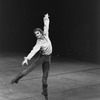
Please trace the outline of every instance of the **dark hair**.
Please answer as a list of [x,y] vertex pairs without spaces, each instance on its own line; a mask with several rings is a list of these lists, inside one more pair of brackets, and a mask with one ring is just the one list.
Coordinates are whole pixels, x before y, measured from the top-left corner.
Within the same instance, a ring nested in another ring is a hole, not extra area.
[[43,32],[42,29],[38,28],[34,29],[33,33],[36,33],[34,32],[39,31],[43,36]]

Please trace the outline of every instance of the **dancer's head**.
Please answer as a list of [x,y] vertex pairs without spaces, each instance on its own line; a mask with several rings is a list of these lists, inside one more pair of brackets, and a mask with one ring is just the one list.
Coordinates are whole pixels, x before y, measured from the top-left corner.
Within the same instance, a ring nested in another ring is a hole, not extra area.
[[33,31],[34,33],[37,38],[41,38],[43,35],[43,31],[39,28],[37,28]]

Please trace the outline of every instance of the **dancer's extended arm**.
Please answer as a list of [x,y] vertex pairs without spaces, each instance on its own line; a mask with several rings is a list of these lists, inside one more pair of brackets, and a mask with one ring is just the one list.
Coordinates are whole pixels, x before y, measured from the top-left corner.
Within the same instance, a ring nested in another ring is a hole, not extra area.
[[47,35],[48,37],[49,33],[49,25],[50,21],[48,13],[47,15],[46,13],[43,20],[44,22],[44,35]]

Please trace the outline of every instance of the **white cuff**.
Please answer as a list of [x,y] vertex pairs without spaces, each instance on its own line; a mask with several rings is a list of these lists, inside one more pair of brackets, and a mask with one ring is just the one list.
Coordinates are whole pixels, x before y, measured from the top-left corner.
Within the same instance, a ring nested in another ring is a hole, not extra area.
[[26,57],[24,57],[25,60],[30,60]]

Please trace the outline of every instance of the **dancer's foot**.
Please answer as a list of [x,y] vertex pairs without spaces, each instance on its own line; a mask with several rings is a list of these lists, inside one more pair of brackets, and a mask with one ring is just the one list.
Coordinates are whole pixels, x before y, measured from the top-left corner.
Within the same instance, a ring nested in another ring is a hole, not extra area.
[[18,83],[18,79],[14,78],[11,82],[11,84],[17,83],[16,84]]
[[43,84],[42,87],[43,88],[42,95],[47,96],[48,96],[47,87],[49,86],[47,84]]
[[42,94],[43,95],[47,97],[48,95],[48,93],[43,91]]
[[22,74],[20,74],[14,78],[11,82],[11,84],[17,83],[15,84],[17,84],[20,79],[25,75]]

